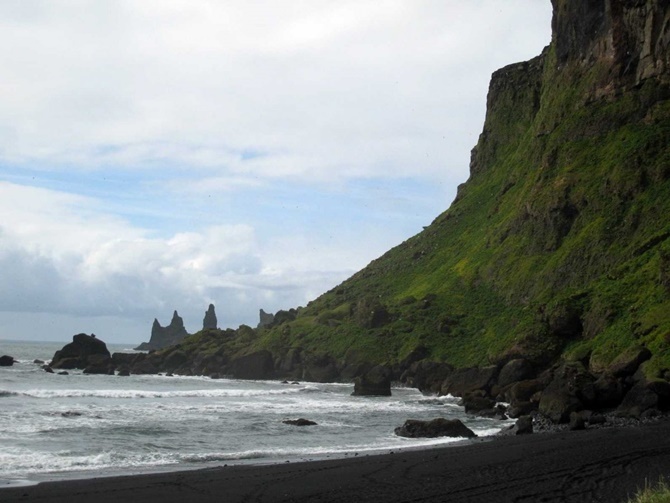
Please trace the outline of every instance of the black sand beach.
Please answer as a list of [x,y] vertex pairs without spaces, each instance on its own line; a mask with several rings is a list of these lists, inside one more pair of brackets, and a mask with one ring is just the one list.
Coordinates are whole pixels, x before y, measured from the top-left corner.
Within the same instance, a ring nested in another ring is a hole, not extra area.
[[654,483],[662,476],[670,476],[670,421],[663,421],[639,427],[611,428],[587,431],[536,434],[522,437],[507,437],[438,449],[344,459],[261,466],[233,466],[191,471],[44,483],[34,486],[0,489],[0,501],[7,502],[138,502],[287,502],[515,502],[561,501],[570,502],[625,501],[648,481]]

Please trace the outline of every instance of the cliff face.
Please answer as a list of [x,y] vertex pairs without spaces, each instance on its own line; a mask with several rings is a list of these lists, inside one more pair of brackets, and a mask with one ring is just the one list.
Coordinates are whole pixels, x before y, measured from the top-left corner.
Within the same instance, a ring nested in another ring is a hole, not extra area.
[[552,0],[554,14],[552,23],[553,37],[557,64],[562,65],[576,62],[586,67],[601,62],[608,70],[607,75],[603,75],[599,83],[608,93],[623,86],[638,85],[646,79],[657,77],[668,78],[668,48],[670,44],[670,20],[667,0],[586,0],[579,2],[572,0]]
[[670,250],[670,57],[670,2],[658,0],[553,0],[552,42],[537,59],[508,66],[494,73],[489,90],[485,125],[471,158],[471,175],[450,208],[419,234],[395,248],[346,281],[299,311],[296,319],[262,331],[259,345],[282,357],[291,347],[326,353],[348,364],[365,361],[394,363],[417,355],[461,367],[502,362],[521,355],[540,367],[562,358],[579,358],[595,369],[602,369],[630,346],[647,346],[654,354],[646,369],[653,373],[670,367],[670,296],[667,284]]

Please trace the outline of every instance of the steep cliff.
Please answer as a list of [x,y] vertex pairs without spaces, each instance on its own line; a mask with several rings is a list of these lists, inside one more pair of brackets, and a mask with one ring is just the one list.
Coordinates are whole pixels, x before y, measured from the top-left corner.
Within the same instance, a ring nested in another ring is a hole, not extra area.
[[552,42],[538,58],[497,70],[491,80],[485,126],[471,157],[471,174],[449,209],[418,235],[399,245],[341,284],[298,311],[297,319],[263,330],[254,347],[270,349],[279,358],[296,348],[329,355],[344,365],[367,362],[394,364],[418,356],[460,367],[503,362],[522,356],[537,366],[549,365],[560,357],[579,359],[600,370],[631,346],[647,346],[653,355],[645,370],[655,374],[670,367],[670,81],[670,2],[658,0],[553,0]]

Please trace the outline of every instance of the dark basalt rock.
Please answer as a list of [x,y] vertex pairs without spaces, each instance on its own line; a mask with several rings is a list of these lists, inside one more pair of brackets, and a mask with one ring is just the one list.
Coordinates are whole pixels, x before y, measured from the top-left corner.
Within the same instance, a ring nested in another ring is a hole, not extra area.
[[274,321],[274,314],[270,313],[266,313],[263,309],[260,309],[259,314],[259,323],[257,327],[258,328],[264,328],[268,327],[272,325]]
[[233,359],[230,363],[229,367],[229,371],[235,378],[246,379],[265,379],[272,378],[274,374],[274,363],[271,352],[265,350],[261,350],[256,352]]
[[667,387],[654,384],[645,380],[641,380],[635,384],[626,394],[616,411],[617,415],[624,417],[639,418],[649,411],[658,409],[660,404],[659,395],[654,389],[662,389],[664,394]]
[[595,399],[595,389],[593,385],[594,378],[589,374],[580,362],[566,362],[555,371],[553,381],[543,390],[539,405],[539,411],[555,423],[565,423],[569,421],[571,413],[582,410],[584,406]]
[[395,429],[395,434],[399,436],[414,438],[433,438],[442,436],[471,438],[476,437],[475,433],[467,427],[458,419],[448,420],[444,418],[438,418],[429,421],[413,420],[407,420],[404,425]]
[[55,369],[85,369],[90,366],[96,369],[105,367],[105,374],[112,363],[111,356],[105,344],[102,340],[96,338],[93,334],[89,335],[81,333],[73,336],[73,342],[64,346],[61,350],[57,351],[52,359],[50,366]]
[[575,412],[570,413],[569,425],[569,429],[573,431],[586,429],[586,424],[584,418],[581,413]]
[[318,382],[333,382],[338,380],[340,374],[337,362],[330,356],[326,354],[308,354],[303,356],[303,368],[302,379],[307,381]]
[[213,304],[210,304],[205,314],[203,321],[203,329],[217,329],[217,325],[218,321],[215,312],[215,308]]
[[596,394],[594,405],[599,408],[608,408],[615,407],[621,403],[625,392],[624,386],[622,380],[616,378],[610,374],[606,373],[599,376],[594,383],[595,394]]
[[623,377],[634,374],[638,369],[642,363],[650,359],[652,355],[650,350],[644,347],[638,346],[636,347],[632,347],[625,351],[614,360],[608,369],[608,373],[615,377]]
[[189,335],[185,329],[183,319],[179,316],[177,311],[175,310],[171,321],[169,325],[165,327],[161,326],[156,318],[153,322],[150,341],[141,344],[135,349],[147,351],[160,349],[177,344]]
[[462,396],[467,393],[478,390],[482,390],[488,392],[498,374],[498,370],[497,366],[482,367],[484,368],[476,367],[458,369],[452,372],[443,383],[441,390],[442,395],[451,394],[457,396]]
[[421,392],[435,393],[439,393],[443,383],[454,370],[453,366],[448,364],[424,360],[412,363],[408,369],[402,375],[400,380],[406,384],[418,388]]
[[531,415],[525,415],[518,418],[512,430],[515,435],[532,434],[533,432],[533,421]]
[[288,425],[299,426],[310,426],[317,425],[317,423],[313,421],[307,419],[301,418],[294,420],[284,420],[281,422]]
[[461,401],[461,403],[464,407],[467,414],[471,414],[483,417],[493,418],[503,420],[507,419],[506,409],[502,404],[498,405],[495,400],[485,397],[480,393],[475,392],[475,393],[466,394]]
[[11,366],[15,363],[15,359],[12,357],[8,355],[2,355],[4,356],[0,356],[0,366]]
[[503,388],[511,384],[526,380],[533,377],[534,370],[531,364],[526,359],[520,358],[511,360],[502,367],[498,376],[497,382],[499,387]]
[[353,396],[391,396],[391,370],[384,366],[378,365],[362,376],[355,378]]

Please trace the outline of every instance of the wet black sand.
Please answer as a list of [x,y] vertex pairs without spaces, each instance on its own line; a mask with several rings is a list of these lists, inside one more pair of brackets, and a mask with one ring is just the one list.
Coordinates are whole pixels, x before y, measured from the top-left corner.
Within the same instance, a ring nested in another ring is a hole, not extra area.
[[43,483],[35,486],[0,489],[0,502],[61,502],[65,503],[142,502],[364,502],[546,502],[553,501],[614,502],[625,501],[648,481],[657,482],[660,476],[670,477],[670,421],[664,421],[639,427],[609,428],[587,431],[536,434],[522,437],[508,437],[437,449],[333,460],[260,466],[233,466],[190,471]]

